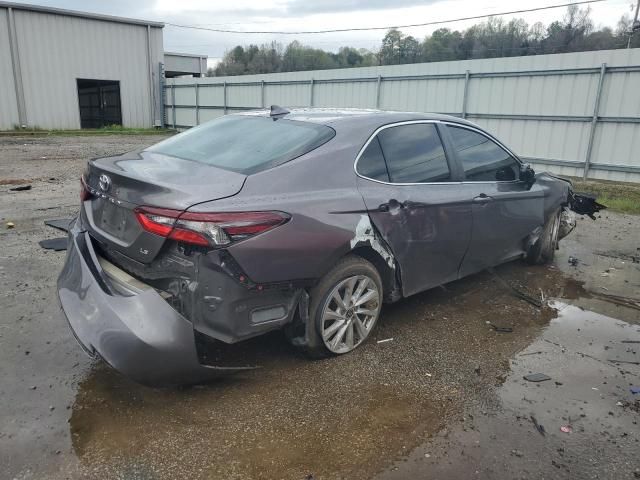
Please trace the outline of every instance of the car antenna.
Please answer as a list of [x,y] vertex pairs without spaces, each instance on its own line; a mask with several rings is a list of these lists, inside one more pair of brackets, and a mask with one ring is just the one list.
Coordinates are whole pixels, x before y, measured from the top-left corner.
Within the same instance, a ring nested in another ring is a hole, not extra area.
[[275,120],[279,119],[282,116],[286,115],[290,113],[290,111],[284,108],[277,105],[271,105],[270,108],[270,117],[271,117]]

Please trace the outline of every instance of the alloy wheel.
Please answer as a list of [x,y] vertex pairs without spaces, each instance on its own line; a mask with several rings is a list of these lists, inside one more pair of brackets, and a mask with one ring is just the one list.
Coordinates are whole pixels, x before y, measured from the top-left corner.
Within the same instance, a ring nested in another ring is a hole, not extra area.
[[355,275],[340,281],[332,290],[326,300],[322,312],[321,327],[322,338],[325,345],[331,352],[339,354],[346,353],[354,349],[366,339],[373,328],[379,315],[381,304],[380,292],[374,280],[365,275]]

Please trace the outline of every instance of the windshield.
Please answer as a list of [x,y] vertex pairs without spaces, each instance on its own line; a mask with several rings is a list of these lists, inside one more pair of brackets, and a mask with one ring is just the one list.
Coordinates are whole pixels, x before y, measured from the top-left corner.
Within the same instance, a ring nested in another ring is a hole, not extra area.
[[186,131],[157,144],[147,150],[150,151],[194,161],[246,174],[253,173],[279,165],[307,153],[330,140],[335,134],[334,130],[327,126],[291,120],[239,115],[232,115],[222,117]]

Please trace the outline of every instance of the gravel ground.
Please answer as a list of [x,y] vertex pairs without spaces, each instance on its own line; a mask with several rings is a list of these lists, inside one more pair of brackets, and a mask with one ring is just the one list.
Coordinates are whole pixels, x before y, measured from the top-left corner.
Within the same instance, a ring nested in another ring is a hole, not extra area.
[[[496,269],[499,276],[534,296],[555,299],[542,309],[517,298],[496,278],[486,272],[386,307],[373,338],[352,354],[324,361],[310,361],[296,353],[278,332],[249,342],[245,347],[260,359],[262,369],[199,387],[176,389],[150,389],[134,384],[103,365],[86,358],[68,330],[56,299],[55,280],[65,253],[41,250],[37,241],[61,235],[42,224],[45,219],[67,217],[77,212],[78,178],[88,157],[122,152],[159,141],[160,136],[113,136],[97,137],[0,137],[0,241],[0,308],[0,478],[116,478],[131,479],[210,478],[320,479],[338,478],[632,478],[640,465],[637,454],[640,435],[638,405],[627,387],[640,384],[640,365],[612,363],[610,359],[640,360],[639,345],[621,340],[640,340],[640,294],[639,250],[640,226],[639,217],[604,212],[596,222],[580,219],[576,233],[564,241],[555,265],[535,268],[516,261]],[[521,375],[541,370],[554,378],[538,385],[523,381]],[[535,416],[548,432],[544,437],[533,428],[530,416]],[[32,191],[16,192],[8,190],[23,182],[33,185]],[[512,333],[497,333],[489,324],[514,328]],[[557,428],[570,423],[574,432],[564,435]],[[566,262],[570,255],[580,259],[575,268]]]

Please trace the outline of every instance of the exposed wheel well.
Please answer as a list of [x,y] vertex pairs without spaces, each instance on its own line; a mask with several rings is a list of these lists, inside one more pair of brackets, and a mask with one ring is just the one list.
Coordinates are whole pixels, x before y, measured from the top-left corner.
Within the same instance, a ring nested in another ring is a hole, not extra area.
[[396,275],[396,269],[390,267],[382,256],[371,247],[367,245],[362,245],[349,252],[349,254],[358,256],[372,263],[380,275],[383,285],[383,294],[385,302],[393,302],[400,298],[400,290],[399,281]]

